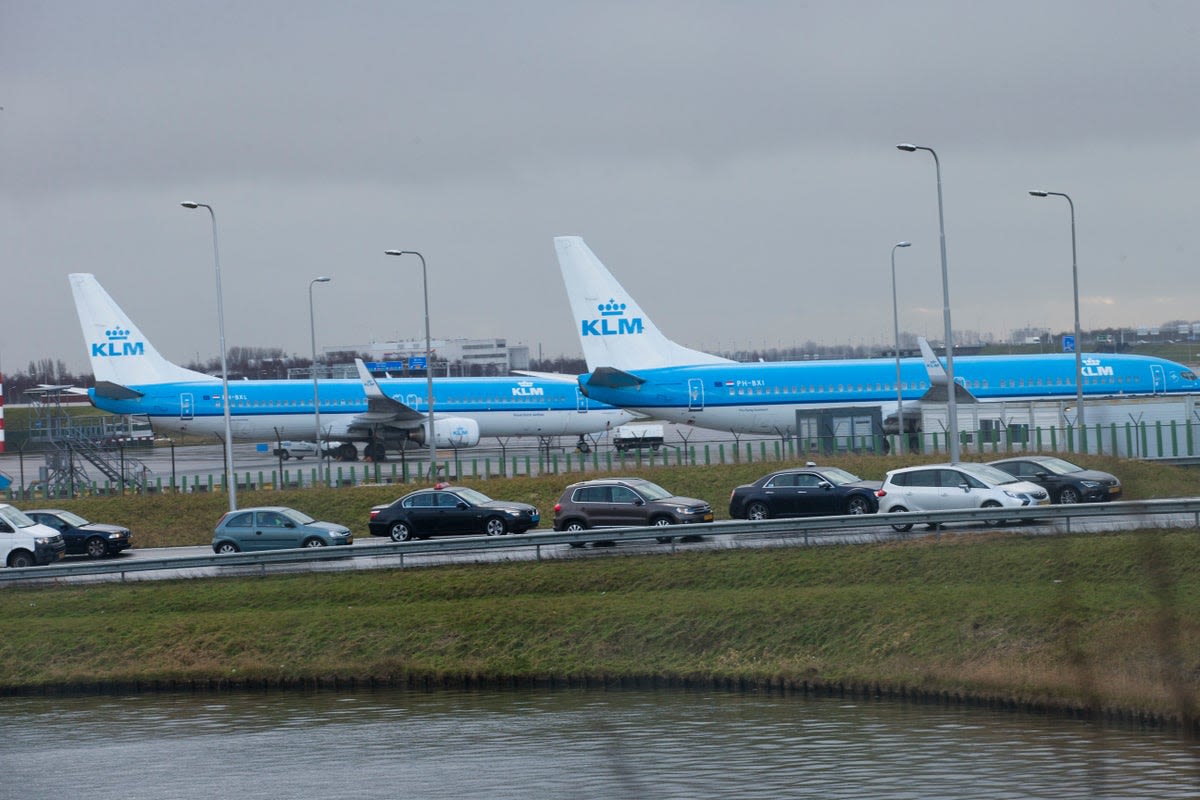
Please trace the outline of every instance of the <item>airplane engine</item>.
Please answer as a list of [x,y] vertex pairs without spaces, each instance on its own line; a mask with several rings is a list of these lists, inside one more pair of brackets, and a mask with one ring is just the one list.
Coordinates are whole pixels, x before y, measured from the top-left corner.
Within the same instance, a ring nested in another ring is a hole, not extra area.
[[469,418],[439,418],[435,416],[434,431],[436,446],[442,448],[463,448],[477,446],[480,440],[480,429],[477,421]]

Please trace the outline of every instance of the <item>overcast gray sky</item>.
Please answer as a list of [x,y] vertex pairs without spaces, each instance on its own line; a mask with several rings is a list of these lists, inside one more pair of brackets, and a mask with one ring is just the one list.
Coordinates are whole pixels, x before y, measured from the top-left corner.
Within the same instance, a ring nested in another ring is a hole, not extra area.
[[930,154],[898,152],[898,141],[932,146],[941,159],[954,328],[1003,334],[1029,324],[1063,331],[1073,326],[1069,208],[1061,198],[1031,199],[1031,187],[1067,192],[1076,204],[1083,327],[1197,320],[1197,192],[1200,187],[1200,2],[443,2],[75,2],[4,0],[0,4],[0,246],[3,256],[0,368],[13,372],[47,356],[83,371],[87,359],[65,275],[92,271],[164,354],[177,361],[218,355],[211,227],[206,212],[179,208],[186,199],[216,208],[228,344],[309,353],[308,285],[319,274],[335,280],[315,288],[319,346],[424,337],[419,260],[384,256],[386,248],[421,250],[427,260],[434,337],[503,337],[549,356],[580,353],[554,254],[554,235],[581,235],[671,338],[700,349],[774,347],[806,342],[888,343],[892,337],[890,254],[894,242],[912,240],[897,256],[902,329],[941,339],[942,308],[935,170]]

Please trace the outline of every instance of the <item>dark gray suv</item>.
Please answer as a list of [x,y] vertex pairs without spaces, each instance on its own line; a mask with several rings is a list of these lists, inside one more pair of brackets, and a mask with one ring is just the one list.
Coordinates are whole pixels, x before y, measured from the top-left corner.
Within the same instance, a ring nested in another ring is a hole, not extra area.
[[[639,478],[612,478],[585,481],[568,486],[555,506],[553,527],[554,531],[579,531],[591,528],[661,526],[708,522],[714,520],[711,504],[699,499],[676,496],[655,483]],[[661,542],[669,542],[672,537],[658,537]]]

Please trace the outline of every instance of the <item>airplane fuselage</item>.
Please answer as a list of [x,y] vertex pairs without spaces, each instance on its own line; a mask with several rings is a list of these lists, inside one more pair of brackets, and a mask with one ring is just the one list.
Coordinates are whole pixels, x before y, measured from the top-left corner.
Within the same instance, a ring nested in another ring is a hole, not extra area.
[[[584,397],[574,383],[513,378],[443,378],[434,381],[434,412],[436,419],[469,418],[478,422],[480,437],[573,435],[593,433],[628,422],[637,416],[626,410],[608,407]],[[273,380],[269,381],[234,381],[229,384],[231,429],[235,439],[252,440],[283,438],[312,439],[315,432],[313,383],[300,380]],[[224,416],[221,381],[206,382],[168,382],[124,387],[142,395],[120,400],[89,390],[93,405],[114,414],[146,414],[156,431],[224,435]],[[319,382],[320,420],[324,437],[347,440],[367,437],[354,431],[350,422],[367,411],[367,400],[362,383],[356,380],[323,380]],[[387,395],[423,413],[428,411],[425,379],[379,379],[380,388]]]
[[[867,359],[820,362],[736,363],[639,369],[631,372],[643,382],[591,380],[588,374],[579,377],[587,397],[667,421],[743,433],[778,434],[795,431],[797,410],[875,405],[894,410],[899,393],[906,403],[919,400],[931,387],[931,378],[922,359],[901,359],[901,387],[897,393],[895,360]],[[1074,355],[1052,355],[956,357],[954,380],[982,402],[1076,398],[1076,368]],[[1197,375],[1178,363],[1154,357],[1121,354],[1083,354],[1083,391],[1084,397],[1200,393]]]

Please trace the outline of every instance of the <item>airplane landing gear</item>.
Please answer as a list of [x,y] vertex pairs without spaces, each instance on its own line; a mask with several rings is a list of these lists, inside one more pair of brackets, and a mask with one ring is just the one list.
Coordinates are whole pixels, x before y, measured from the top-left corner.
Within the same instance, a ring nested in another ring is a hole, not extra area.
[[582,454],[587,454],[591,452],[591,447],[582,434],[581,433],[575,447],[578,452]]

